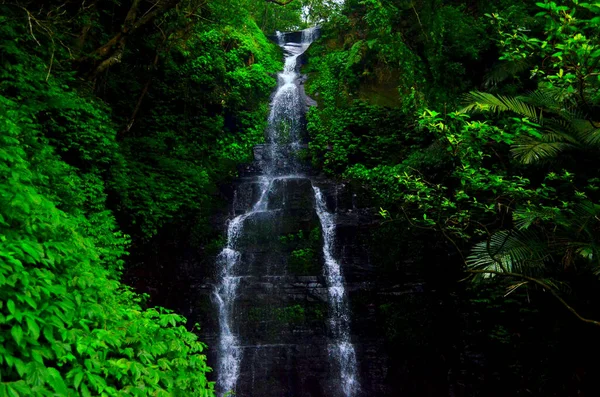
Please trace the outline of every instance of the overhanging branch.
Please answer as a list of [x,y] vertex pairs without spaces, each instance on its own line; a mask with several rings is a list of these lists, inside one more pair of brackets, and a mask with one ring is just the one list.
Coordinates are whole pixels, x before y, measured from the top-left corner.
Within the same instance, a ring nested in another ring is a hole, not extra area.
[[503,272],[491,270],[467,270],[468,273],[477,274],[492,274],[502,276],[524,279],[540,286],[551,293],[563,306],[580,320],[586,323],[594,325],[600,327],[600,322],[595,320],[588,319],[583,317],[572,307],[549,285],[543,281],[532,277],[521,274],[509,272]]

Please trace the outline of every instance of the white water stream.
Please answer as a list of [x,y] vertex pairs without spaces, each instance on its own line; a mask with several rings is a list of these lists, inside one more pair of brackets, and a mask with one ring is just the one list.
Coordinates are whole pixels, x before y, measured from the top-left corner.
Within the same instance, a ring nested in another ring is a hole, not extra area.
[[313,189],[315,196],[316,211],[322,227],[323,243],[323,253],[325,261],[324,271],[327,282],[329,309],[329,319],[332,343],[329,348],[329,353],[340,367],[340,378],[343,395],[349,397],[355,396],[359,389],[357,374],[357,365],[355,351],[350,339],[350,311],[344,285],[344,280],[339,262],[334,258],[335,226],[334,215],[328,212],[325,200],[320,189],[313,185]]

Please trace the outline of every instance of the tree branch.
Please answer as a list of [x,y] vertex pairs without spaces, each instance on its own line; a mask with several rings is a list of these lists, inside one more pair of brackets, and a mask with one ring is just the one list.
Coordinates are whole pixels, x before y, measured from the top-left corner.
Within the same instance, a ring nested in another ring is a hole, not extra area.
[[273,3],[282,6],[284,6],[291,3],[291,2],[295,0],[264,0],[267,2]]
[[594,325],[600,327],[600,321],[593,320],[582,317],[576,310],[572,307],[549,285],[541,280],[528,276],[521,274],[509,272],[503,272],[491,270],[467,270],[466,272],[474,274],[492,274],[502,276],[524,279],[540,286],[551,293],[563,306],[580,320],[586,323]]
[[[126,43],[127,36],[131,34],[152,20],[159,15],[176,6],[180,0],[165,0],[159,1],[155,7],[137,20],[137,13],[141,0],[134,0],[128,12],[121,30],[103,45],[97,49],[91,54],[82,59],[98,56],[104,58],[100,64],[90,75],[92,79],[112,65],[120,62]],[[110,56],[109,54],[116,45],[116,48]]]
[[[152,75],[146,82],[143,88],[136,104],[133,112],[126,126],[118,132],[117,139],[120,140],[124,137],[124,135],[130,131],[141,108],[142,102],[148,91],[152,80]],[[157,49],[153,62],[151,66],[151,70],[155,69],[159,59],[160,49]],[[164,39],[163,44],[166,40],[166,37],[163,32]]]
[[441,232],[447,240],[451,242],[451,243],[455,248],[460,256],[463,263],[466,264],[466,261],[461,249],[459,247],[455,241],[446,233],[443,227],[439,226]]

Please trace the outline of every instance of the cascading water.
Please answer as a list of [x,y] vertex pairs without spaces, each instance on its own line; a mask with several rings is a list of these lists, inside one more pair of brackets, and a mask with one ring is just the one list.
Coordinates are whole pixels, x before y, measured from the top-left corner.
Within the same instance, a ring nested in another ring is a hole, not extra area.
[[340,368],[341,383],[344,396],[355,396],[359,389],[357,377],[357,367],[355,351],[350,339],[350,312],[344,286],[344,281],[339,263],[334,259],[333,252],[335,237],[335,224],[333,215],[327,211],[325,200],[319,187],[313,186],[317,214],[321,223],[323,239],[323,253],[325,261],[325,266],[324,270],[327,282],[328,296],[330,311],[330,328],[333,341],[329,348],[330,355],[334,358]]
[[259,198],[250,211],[236,217],[229,222],[227,234],[227,245],[217,257],[217,264],[220,269],[220,283],[215,287],[214,296],[218,306],[220,335],[218,365],[218,378],[217,382],[220,390],[226,392],[234,389],[239,375],[239,369],[242,352],[240,348],[238,339],[231,330],[233,323],[232,312],[240,277],[236,275],[236,267],[240,258],[240,252],[236,250],[238,239],[242,233],[245,220],[255,214],[266,210],[266,202],[267,192],[272,182],[268,177],[262,177],[260,181],[261,192]]
[[214,295],[218,305],[220,330],[218,383],[223,390],[229,390],[233,388],[239,373],[239,366],[240,352],[237,346],[239,345],[238,340],[231,330],[232,316],[232,308],[239,280],[235,275],[235,268],[241,254],[234,248],[246,215],[240,215],[232,220],[229,224],[228,229],[228,241],[227,246],[218,256],[217,263],[221,268],[220,283],[215,289]]
[[[302,30],[300,43],[286,42],[286,34],[277,31],[277,40],[285,55],[284,69],[278,76],[278,87],[273,97],[268,122],[265,150],[266,154],[262,168],[263,174],[252,182],[258,189],[254,195],[255,199],[246,212],[229,221],[227,233],[227,245],[217,257],[218,277],[213,293],[219,316],[219,340],[217,352],[217,390],[220,396],[232,391],[245,396],[253,395],[247,390],[239,390],[239,379],[243,372],[244,349],[253,348],[254,352],[249,359],[252,372],[248,387],[254,390],[256,383],[255,369],[258,351],[262,351],[265,357],[269,356],[269,349],[283,349],[286,366],[292,366],[293,348],[286,344],[250,344],[238,334],[235,309],[241,283],[254,275],[242,274],[241,264],[244,251],[239,241],[246,237],[245,227],[260,220],[262,216],[274,214],[278,210],[270,208],[269,198],[276,184],[281,184],[290,180],[307,181],[312,188],[313,208],[321,225],[323,241],[324,272],[326,284],[329,318],[329,359],[335,368],[339,368],[334,394],[349,397],[356,396],[359,389],[355,351],[350,339],[349,307],[340,265],[334,258],[333,249],[335,237],[334,215],[328,212],[323,195],[310,178],[299,175],[301,168],[296,154],[301,145],[305,107],[301,89],[299,83],[298,60],[318,34],[315,28]],[[284,283],[285,275],[262,274],[262,278],[269,276],[270,283]],[[281,205],[287,205],[284,197]],[[291,392],[286,395],[297,395]]]
[[297,171],[298,166],[294,152],[298,150],[300,141],[301,123],[304,111],[301,102],[302,98],[296,82],[299,76],[297,69],[298,57],[304,53],[314,38],[314,28],[305,30],[312,32],[306,35],[303,30],[301,43],[285,43],[283,34],[277,32],[278,41],[285,53],[284,70],[278,76],[278,87],[272,100],[270,113],[268,118],[267,137],[267,143],[269,147],[270,157],[266,171],[268,175],[285,175]]

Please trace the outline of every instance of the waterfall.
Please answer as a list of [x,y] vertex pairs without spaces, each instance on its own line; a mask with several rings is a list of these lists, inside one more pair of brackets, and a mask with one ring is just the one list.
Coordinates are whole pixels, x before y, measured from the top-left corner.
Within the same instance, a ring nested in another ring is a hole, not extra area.
[[325,201],[320,189],[313,185],[317,215],[321,223],[323,239],[323,253],[325,261],[324,272],[326,276],[330,311],[329,321],[333,344],[329,347],[329,352],[339,366],[341,383],[344,396],[351,397],[356,395],[359,389],[355,351],[350,339],[350,312],[345,290],[343,277],[339,263],[335,259],[333,253],[335,238],[335,223],[334,216],[328,212]]
[[285,37],[283,32],[277,31],[276,30],[277,43],[280,47],[281,46],[285,44]]
[[297,171],[298,165],[294,155],[300,144],[301,122],[304,111],[302,104],[302,99],[299,88],[296,82],[299,76],[297,69],[298,57],[304,53],[314,38],[314,32],[305,36],[303,30],[301,43],[285,43],[284,35],[278,32],[278,41],[285,54],[284,67],[283,71],[278,74],[278,87],[272,99],[270,113],[268,117],[267,142],[269,146],[270,160],[267,165],[266,173],[272,175],[285,175]]
[[242,352],[238,339],[231,330],[233,323],[233,307],[240,278],[236,273],[236,267],[240,258],[240,252],[235,249],[238,239],[242,233],[245,220],[255,214],[266,210],[267,205],[266,201],[267,193],[273,180],[263,176],[260,181],[260,196],[251,210],[232,219],[228,225],[226,246],[217,257],[217,264],[220,269],[219,282],[214,291],[214,297],[218,307],[219,324],[220,332],[218,366],[218,376],[217,383],[221,391],[226,392],[234,390],[239,374],[239,369]]
[[[326,281],[329,311],[329,359],[339,371],[336,375],[337,393],[346,397],[354,397],[358,394],[357,366],[354,348],[350,339],[349,307],[340,266],[334,257],[333,250],[335,235],[334,215],[328,212],[321,191],[310,178],[300,175],[300,169],[296,154],[301,144],[305,107],[299,83],[298,58],[306,51],[318,33],[315,27],[301,31],[300,43],[286,42],[286,33],[276,32],[277,41],[285,56],[283,71],[278,74],[278,87],[272,99],[266,134],[266,156],[262,175],[254,180],[259,189],[255,199],[246,212],[231,219],[227,229],[227,244],[217,258],[216,264],[218,269],[217,280],[213,293],[213,299],[218,310],[219,330],[219,342],[217,348],[217,390],[220,396],[232,392],[250,396],[247,391],[237,391],[245,346],[236,333],[235,305],[242,276],[239,268],[242,255],[238,240],[244,235],[244,228],[247,221],[265,213],[272,214],[275,210],[269,208],[269,196],[275,183],[291,179],[309,180],[314,194],[314,207],[322,229],[323,239],[324,274]],[[255,386],[254,371],[256,350],[251,359],[251,388]],[[253,347],[267,349],[277,345],[261,344]]]

